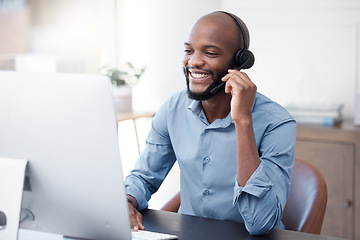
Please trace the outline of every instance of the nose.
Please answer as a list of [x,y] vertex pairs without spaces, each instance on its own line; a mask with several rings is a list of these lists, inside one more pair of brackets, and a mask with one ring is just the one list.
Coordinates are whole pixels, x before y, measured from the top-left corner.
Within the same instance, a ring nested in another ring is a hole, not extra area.
[[203,58],[202,59],[202,54],[198,52],[194,52],[190,57],[188,61],[188,64],[194,67],[201,66],[205,64],[205,62]]

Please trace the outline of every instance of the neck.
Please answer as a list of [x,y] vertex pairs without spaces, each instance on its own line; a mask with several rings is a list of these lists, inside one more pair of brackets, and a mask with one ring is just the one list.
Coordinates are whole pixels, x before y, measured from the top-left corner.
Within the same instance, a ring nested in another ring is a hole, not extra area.
[[230,110],[231,94],[227,94],[224,92],[220,92],[215,95],[209,99],[201,102],[203,109],[208,121],[210,124],[216,120],[217,119],[223,119],[227,117],[230,112]]

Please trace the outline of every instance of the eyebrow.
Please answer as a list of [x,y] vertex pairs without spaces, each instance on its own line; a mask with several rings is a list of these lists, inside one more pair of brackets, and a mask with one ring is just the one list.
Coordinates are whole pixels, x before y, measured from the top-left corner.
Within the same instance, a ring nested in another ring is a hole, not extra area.
[[[220,49],[218,46],[214,45],[205,45],[204,48],[213,48]],[[185,42],[184,45],[186,46],[190,46],[192,45],[187,42]]]

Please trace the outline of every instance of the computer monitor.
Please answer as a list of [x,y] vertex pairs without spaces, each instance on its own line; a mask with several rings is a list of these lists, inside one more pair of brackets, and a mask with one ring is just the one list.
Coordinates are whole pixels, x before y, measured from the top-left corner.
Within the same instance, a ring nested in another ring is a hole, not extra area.
[[55,233],[73,237],[89,239],[131,239],[131,233],[123,181],[122,170],[118,145],[117,124],[110,82],[107,77],[99,75],[20,73],[2,71],[0,75],[0,157],[28,160],[22,204],[22,208],[30,211],[34,216],[34,220],[28,219],[20,224],[20,228]]

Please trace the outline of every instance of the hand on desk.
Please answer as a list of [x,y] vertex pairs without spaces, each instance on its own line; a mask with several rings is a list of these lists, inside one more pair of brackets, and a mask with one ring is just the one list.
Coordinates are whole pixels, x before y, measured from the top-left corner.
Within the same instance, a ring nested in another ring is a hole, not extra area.
[[143,225],[142,215],[139,213],[133,204],[134,204],[135,198],[128,196],[128,199],[131,198],[131,201],[128,201],[129,214],[131,227],[134,231],[141,230],[145,230],[145,228]]

